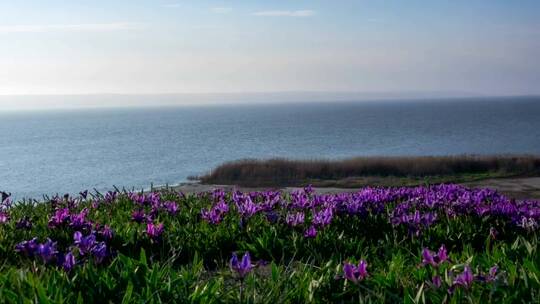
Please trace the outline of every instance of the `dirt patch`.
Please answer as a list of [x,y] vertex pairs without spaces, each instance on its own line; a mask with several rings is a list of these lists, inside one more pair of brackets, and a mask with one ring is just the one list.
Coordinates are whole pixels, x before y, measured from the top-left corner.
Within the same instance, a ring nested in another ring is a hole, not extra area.
[[540,177],[529,177],[527,178],[508,178],[488,179],[474,182],[464,183],[465,186],[476,188],[490,188],[498,190],[500,192],[517,199],[540,199]]

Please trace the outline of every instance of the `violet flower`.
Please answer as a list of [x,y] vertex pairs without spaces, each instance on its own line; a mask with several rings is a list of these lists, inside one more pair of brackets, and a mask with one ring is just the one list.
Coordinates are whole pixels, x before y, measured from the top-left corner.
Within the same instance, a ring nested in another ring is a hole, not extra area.
[[224,215],[229,212],[229,206],[222,200],[221,200],[216,204],[209,210],[208,210],[204,208],[201,210],[201,218],[206,221],[212,224],[219,224],[223,218]]
[[236,253],[233,253],[230,262],[230,269],[238,274],[239,277],[243,279],[248,273],[252,270],[253,266],[251,263],[251,260],[249,252],[246,252],[243,256],[241,261],[239,261]]
[[312,225],[304,232],[304,237],[307,238],[315,238],[317,234],[317,232],[316,228]]
[[36,237],[35,237],[29,241],[25,241],[18,243],[15,247],[15,251],[23,254],[29,257],[31,257],[35,255],[39,246],[39,244]]
[[102,229],[99,233],[104,239],[108,240],[112,239],[114,235],[114,231],[108,225],[104,225]]
[[26,215],[25,217],[20,219],[20,220],[16,222],[16,225],[15,225],[17,229],[27,229],[27,230],[32,228],[32,224],[30,220]]
[[365,260],[361,260],[358,264],[358,266],[355,265],[351,263],[346,262],[343,267],[344,277],[345,279],[350,281],[356,284],[366,278],[368,274],[367,269],[367,263]]
[[150,238],[154,239],[154,240],[158,239],[161,235],[164,229],[164,225],[161,223],[157,224],[149,223],[147,225],[146,232]]
[[296,213],[291,213],[287,214],[286,218],[286,222],[288,225],[294,227],[303,224],[305,219],[305,216],[303,212],[294,212]]
[[51,242],[53,241],[49,239],[44,243],[39,245],[37,249],[37,253],[45,262],[49,262],[55,257],[58,252],[56,249],[56,242]]
[[71,252],[68,252],[64,257],[62,265],[62,268],[67,272],[71,271],[75,265],[76,264],[76,260],[74,256]]
[[8,213],[4,212],[0,212],[0,224],[4,224],[8,222],[10,219],[10,217]]
[[171,201],[166,201],[168,202],[164,202],[164,204],[163,204],[165,208],[170,215],[176,215],[178,211],[178,206],[175,202]]
[[329,225],[331,222],[333,218],[333,210],[330,208],[326,208],[322,210],[314,213],[313,216],[312,224],[319,227],[323,227]]
[[77,230],[88,229],[90,228],[92,224],[86,218],[87,214],[88,216],[89,210],[85,207],[80,213],[71,215],[70,220],[70,227]]
[[267,221],[274,224],[275,223],[279,220],[279,214],[277,212],[273,211],[267,211],[265,214]]
[[61,225],[66,223],[70,220],[70,216],[69,209],[67,208],[63,208],[55,211],[54,215],[49,219],[49,224],[48,222],[49,227],[53,228],[61,226]]
[[236,201],[235,201],[238,212],[243,218],[249,218],[256,214],[259,210],[259,208],[252,200],[249,196],[248,196],[240,198]]
[[432,285],[436,287],[436,288],[440,288],[442,284],[442,280],[440,276],[439,275],[435,275],[434,277],[433,275],[432,281]]
[[107,246],[105,243],[106,242],[100,242],[93,247],[91,252],[95,259],[96,263],[100,264],[101,263],[102,263],[105,258],[107,258],[108,255]]
[[492,282],[496,280],[497,278],[498,271],[498,267],[497,265],[493,265],[489,270],[487,275],[483,275],[481,274],[476,276],[475,279],[479,280],[477,281],[488,282]]
[[308,185],[303,188],[305,189],[303,189],[305,194],[309,195],[315,192],[314,191],[314,190],[311,184]]
[[496,266],[491,267],[489,271],[487,281],[490,282],[495,281],[498,271],[498,266],[494,265]]
[[138,223],[141,223],[145,221],[146,220],[146,216],[143,209],[139,209],[132,212],[132,220]]
[[429,264],[430,265],[434,267],[438,267],[441,264],[446,261],[448,261],[448,258],[447,251],[444,245],[442,245],[436,254],[426,248],[423,249],[422,254],[422,265],[424,266]]
[[108,191],[105,196],[104,198],[105,202],[110,204],[111,203],[117,198],[118,192],[114,191]]
[[454,285],[459,286],[461,286],[467,289],[472,285],[473,281],[474,278],[470,267],[467,265],[466,267],[465,265],[463,272],[459,275],[458,275],[454,281]]
[[82,255],[86,255],[90,253],[96,242],[96,237],[93,233],[87,236],[83,236],[81,232],[77,231],[74,234],[74,240],[79,249],[79,253]]

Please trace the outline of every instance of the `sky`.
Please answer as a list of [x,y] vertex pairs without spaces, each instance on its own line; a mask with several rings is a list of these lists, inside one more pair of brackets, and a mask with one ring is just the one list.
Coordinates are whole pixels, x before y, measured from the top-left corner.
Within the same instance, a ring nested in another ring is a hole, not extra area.
[[540,0],[511,1],[507,0],[402,1],[394,0],[287,1],[125,0],[69,0],[28,0],[14,1],[0,0],[0,95],[147,94],[202,93],[283,92],[418,92],[494,95],[540,95]]

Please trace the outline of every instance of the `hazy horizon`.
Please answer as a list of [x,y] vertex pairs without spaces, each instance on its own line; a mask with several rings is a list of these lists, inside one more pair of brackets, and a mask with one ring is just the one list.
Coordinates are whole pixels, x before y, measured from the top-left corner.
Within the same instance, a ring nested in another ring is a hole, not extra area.
[[0,95],[1,112],[11,111],[96,109],[142,107],[208,106],[245,105],[266,105],[292,103],[343,103],[404,102],[412,101],[425,102],[431,102],[455,100],[456,102],[468,99],[472,101],[492,101],[510,98],[519,99],[540,97],[536,95],[502,95],[494,96],[461,92],[318,92],[254,92],[232,93],[198,93],[154,94],[82,94],[60,95]]
[[[517,3],[499,0],[457,1],[414,1],[383,3],[379,1],[249,1],[102,1],[29,1],[0,4],[0,109],[20,109],[68,107],[78,107],[79,100],[64,100],[17,104],[21,95],[38,96],[122,95],[277,94],[335,94],[338,100],[345,94],[391,95],[399,98],[414,95],[435,97],[540,95],[540,61],[536,59],[540,50],[540,2],[528,0]],[[122,105],[125,101],[106,100],[90,106]]]

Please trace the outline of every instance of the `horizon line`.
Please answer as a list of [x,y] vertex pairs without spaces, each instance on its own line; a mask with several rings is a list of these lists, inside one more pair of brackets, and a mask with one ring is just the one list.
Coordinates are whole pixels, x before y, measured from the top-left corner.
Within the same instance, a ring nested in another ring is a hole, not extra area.
[[93,92],[71,93],[0,93],[0,96],[84,96],[107,95],[121,95],[128,96],[151,95],[222,95],[245,94],[321,94],[454,94],[476,96],[506,96],[529,95],[540,95],[540,93],[521,93],[517,94],[513,93],[505,94],[493,94],[489,93],[468,91],[448,90],[416,90],[374,91],[335,90],[276,90],[274,91],[224,91],[202,92],[198,91],[190,92],[144,92],[140,93],[124,92]]
[[[351,96],[347,98],[339,98],[332,100],[328,97],[308,99],[304,100],[298,99],[256,100],[224,100],[218,101],[214,100],[184,101],[178,101],[174,102],[163,100],[154,104],[137,102],[137,100],[128,101],[124,100],[120,103],[107,105],[87,103],[63,104],[27,105],[16,107],[6,107],[0,108],[0,113],[27,112],[68,111],[87,110],[128,109],[169,108],[192,107],[233,106],[261,106],[291,104],[303,104],[301,105],[316,104],[349,103],[374,103],[409,102],[424,102],[461,101],[465,100],[478,101],[489,99],[495,100],[505,98],[540,98],[540,94],[536,95],[496,95],[490,96],[486,95],[468,96],[441,96],[437,97],[431,96],[405,96],[401,97],[397,96],[355,98]],[[157,96],[156,94],[140,95],[120,95],[112,94],[110,95],[100,94],[94,95],[78,95],[88,97],[111,96]],[[34,97],[59,96],[59,95],[39,95]],[[67,97],[76,95],[60,95]],[[18,97],[29,97],[24,95],[17,96]],[[5,96],[0,95],[0,98]]]

